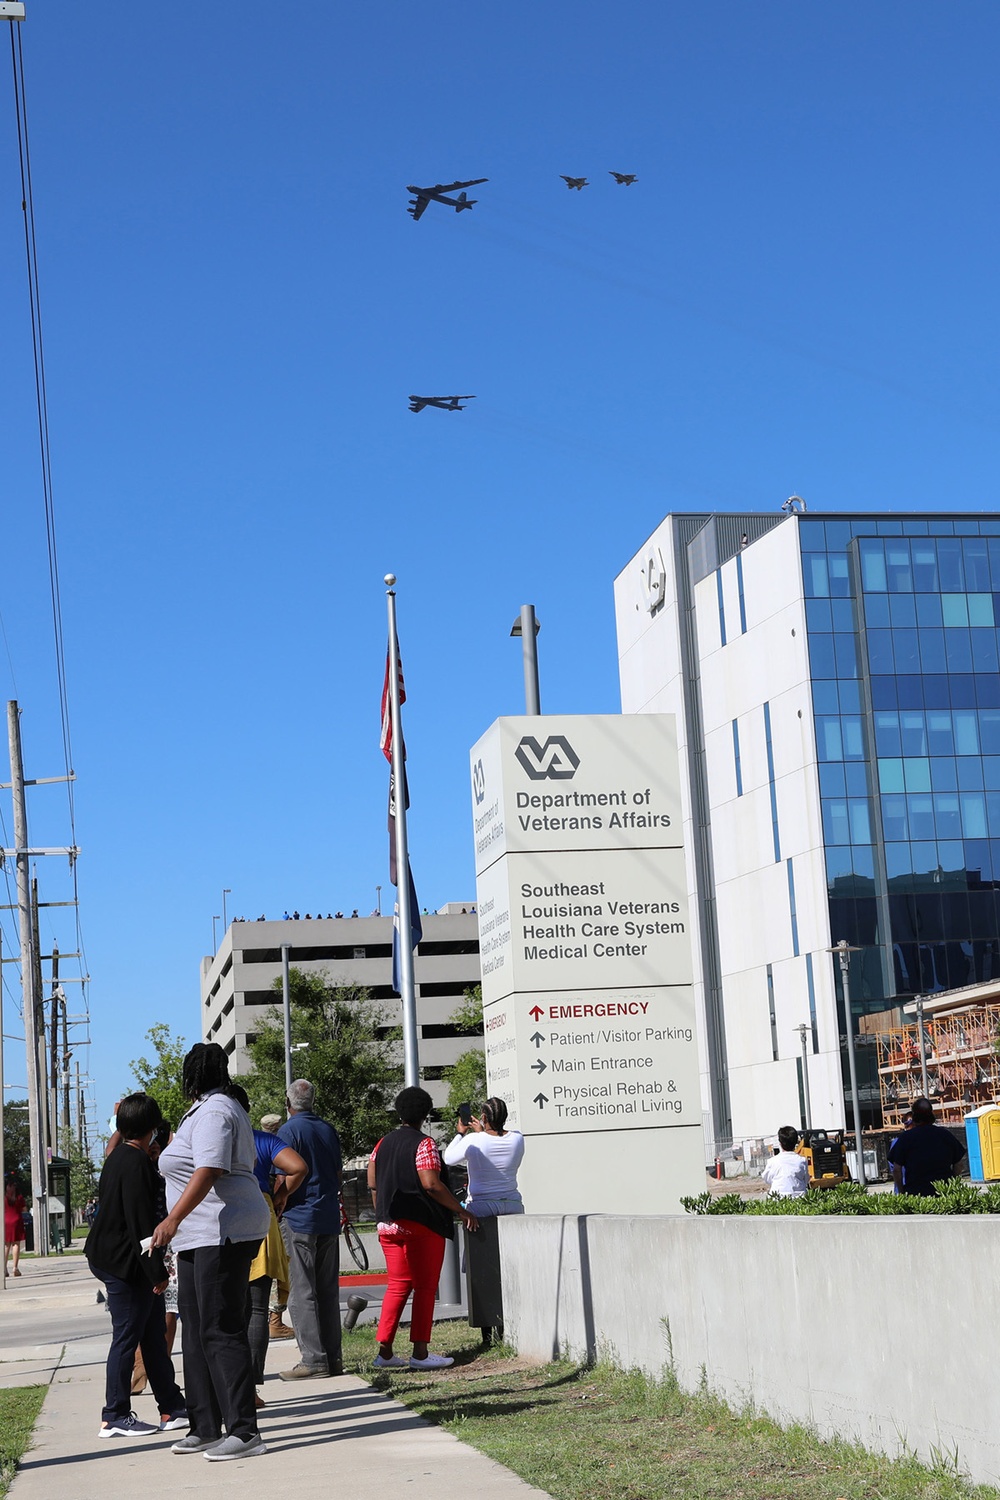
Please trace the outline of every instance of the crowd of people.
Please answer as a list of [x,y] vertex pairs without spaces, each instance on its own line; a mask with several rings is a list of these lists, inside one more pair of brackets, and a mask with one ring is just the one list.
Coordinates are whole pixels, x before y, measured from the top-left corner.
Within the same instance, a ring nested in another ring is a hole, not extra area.
[[[246,1092],[229,1079],[226,1055],[219,1045],[199,1043],[183,1059],[183,1089],[190,1106],[173,1132],[152,1097],[136,1092],[120,1102],[101,1177],[98,1209],[85,1246],[92,1273],[103,1282],[113,1325],[99,1438],[140,1437],[188,1428],[172,1442],[172,1451],[222,1461],[266,1454],[258,1423],[268,1338],[295,1337],[300,1359],[280,1377],[289,1382],[342,1374],[339,1262],[342,1158],[337,1131],[315,1112],[315,1088],[304,1079],[289,1085],[286,1118],[265,1115],[255,1131]],[[439,1148],[423,1128],[433,1103],[424,1089],[406,1088],[394,1102],[401,1124],[375,1144],[367,1172],[388,1273],[378,1328],[376,1365],[439,1370],[453,1361],[429,1350],[434,1306],[445,1247],[458,1218],[474,1234],[481,1216],[523,1212],[515,1178],[524,1143],[518,1132],[506,1130],[506,1109],[501,1099],[488,1100],[479,1116],[460,1121],[446,1158],[467,1161],[470,1197],[463,1205],[447,1187]],[[157,1404],[159,1423],[142,1422],[132,1410],[132,1396],[148,1382]],[[399,1323],[411,1295],[410,1357],[393,1352]],[[171,1351],[178,1317],[182,1326],[183,1392],[177,1382]],[[286,1329],[281,1314],[287,1304],[293,1329]]]

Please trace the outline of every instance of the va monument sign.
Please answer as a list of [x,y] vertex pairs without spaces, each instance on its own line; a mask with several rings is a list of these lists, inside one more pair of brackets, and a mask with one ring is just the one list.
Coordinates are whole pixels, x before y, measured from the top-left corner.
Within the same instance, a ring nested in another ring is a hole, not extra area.
[[526,1209],[535,1213],[662,1213],[679,1211],[679,1197],[704,1187],[704,1162],[675,722],[673,715],[502,717],[470,752],[486,1053],[490,1092],[507,1101],[510,1125],[524,1132],[528,1143],[519,1178]]

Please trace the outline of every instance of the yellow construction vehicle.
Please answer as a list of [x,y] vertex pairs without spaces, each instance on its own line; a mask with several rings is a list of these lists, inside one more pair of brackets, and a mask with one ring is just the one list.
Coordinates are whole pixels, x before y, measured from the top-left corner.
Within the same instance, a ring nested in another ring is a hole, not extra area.
[[816,1129],[803,1130],[797,1150],[809,1163],[809,1188],[827,1189],[849,1180],[844,1145],[844,1134],[841,1130],[831,1131]]

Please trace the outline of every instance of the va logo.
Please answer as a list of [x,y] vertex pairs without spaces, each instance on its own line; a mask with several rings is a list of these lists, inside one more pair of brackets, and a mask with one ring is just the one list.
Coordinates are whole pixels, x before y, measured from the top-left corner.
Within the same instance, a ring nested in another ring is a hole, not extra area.
[[473,788],[475,801],[477,806],[483,803],[485,796],[485,778],[482,760],[481,759],[476,762],[473,772]]
[[567,780],[573,777],[580,764],[580,759],[564,736],[557,735],[548,737],[543,746],[532,736],[523,737],[515,752],[515,756],[524,771],[532,780]]

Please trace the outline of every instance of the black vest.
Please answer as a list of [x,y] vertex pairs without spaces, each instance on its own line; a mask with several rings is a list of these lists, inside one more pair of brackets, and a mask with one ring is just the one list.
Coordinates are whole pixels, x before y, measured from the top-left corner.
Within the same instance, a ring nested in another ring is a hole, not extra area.
[[376,1195],[376,1217],[379,1222],[389,1223],[404,1219],[416,1222],[447,1239],[454,1238],[454,1222],[452,1213],[434,1201],[421,1186],[416,1166],[416,1154],[423,1136],[420,1130],[404,1125],[384,1137],[379,1145],[375,1161]]

